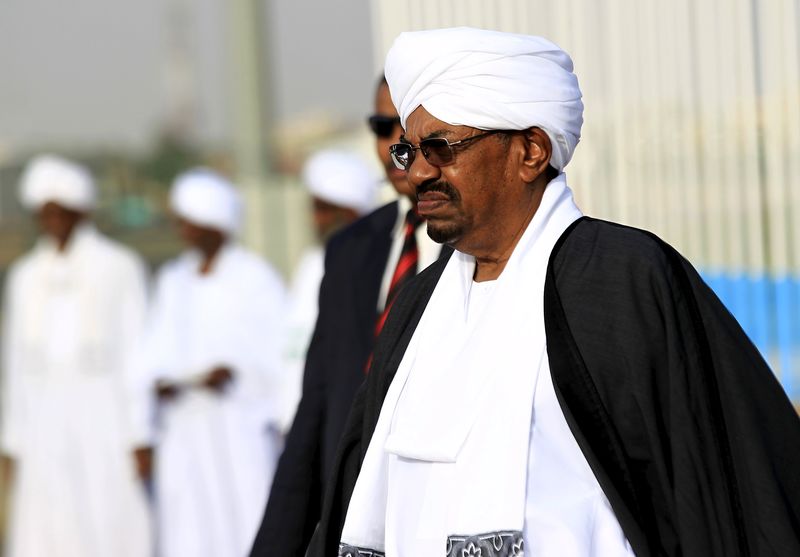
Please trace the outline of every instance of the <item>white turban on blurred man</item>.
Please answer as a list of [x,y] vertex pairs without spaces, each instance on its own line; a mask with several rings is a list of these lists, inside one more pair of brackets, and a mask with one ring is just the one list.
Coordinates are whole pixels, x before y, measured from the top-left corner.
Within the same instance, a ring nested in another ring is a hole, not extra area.
[[380,179],[362,157],[347,151],[335,149],[327,149],[316,153],[307,160],[302,170],[302,179],[312,196],[331,204],[356,211],[359,216],[365,214],[374,208],[376,191]]
[[208,169],[198,168],[186,172],[176,177],[170,192],[170,207],[176,215],[198,226],[219,230],[227,235],[233,235],[237,233],[240,227],[243,215],[243,207],[240,194],[229,180]]
[[53,155],[41,155],[30,161],[26,167],[20,180],[19,195],[20,202],[24,208],[32,212],[38,212],[47,202],[52,202],[68,209],[80,212],[87,212],[93,209],[96,203],[95,185],[90,173],[82,166],[60,157]]

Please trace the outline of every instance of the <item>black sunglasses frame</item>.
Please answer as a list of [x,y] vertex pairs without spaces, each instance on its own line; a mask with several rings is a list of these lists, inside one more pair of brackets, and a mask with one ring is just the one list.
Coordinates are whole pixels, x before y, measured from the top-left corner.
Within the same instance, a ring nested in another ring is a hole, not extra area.
[[396,126],[400,125],[400,116],[393,117],[376,114],[368,117],[367,122],[371,130],[377,137],[386,138],[390,137],[394,132]]

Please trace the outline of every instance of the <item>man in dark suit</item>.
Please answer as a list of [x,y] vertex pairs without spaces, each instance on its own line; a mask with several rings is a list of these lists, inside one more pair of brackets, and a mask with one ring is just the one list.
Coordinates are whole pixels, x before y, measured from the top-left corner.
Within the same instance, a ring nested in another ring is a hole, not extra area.
[[404,279],[424,268],[438,257],[441,247],[431,241],[417,221],[413,222],[415,203],[404,172],[396,168],[389,158],[389,145],[398,142],[402,130],[385,79],[381,79],[376,92],[374,115],[368,119],[376,138],[376,148],[389,180],[401,198],[374,211],[333,236],[326,247],[325,273],[320,289],[318,319],[307,356],[302,397],[277,470],[263,520],[250,557],[302,556],[320,515],[325,482],[332,467],[338,442],[356,391],[364,379],[377,332],[389,307]]

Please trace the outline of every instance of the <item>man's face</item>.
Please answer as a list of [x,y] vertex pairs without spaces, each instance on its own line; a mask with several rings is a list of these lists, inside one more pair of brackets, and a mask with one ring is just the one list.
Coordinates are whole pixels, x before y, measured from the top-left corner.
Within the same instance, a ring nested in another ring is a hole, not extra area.
[[318,198],[313,198],[312,202],[313,214],[313,218],[318,240],[324,243],[334,232],[358,218],[358,214],[352,209],[330,203]]
[[59,244],[65,245],[75,227],[85,216],[83,213],[70,209],[53,202],[48,202],[37,212],[36,217],[40,228],[43,232],[56,240]]
[[225,239],[225,235],[221,232],[211,228],[200,226],[177,216],[177,223],[181,239],[189,246],[200,250],[206,252],[223,243]]
[[[416,192],[418,212],[427,220],[428,235],[435,241],[448,244],[465,253],[474,254],[491,252],[498,239],[517,232],[514,228],[524,221],[523,213],[530,208],[530,191],[520,179],[516,167],[521,159],[521,149],[509,150],[515,137],[493,134],[454,148],[455,158],[451,164],[439,167],[428,162],[419,150],[415,150],[415,157],[407,172],[408,182]],[[409,116],[404,140],[417,146],[421,140],[436,137],[445,137],[451,143],[484,133],[476,128],[449,125],[432,116],[424,107],[419,107]]]
[[[405,171],[397,169],[391,161],[389,154],[389,146],[398,142],[403,129],[398,124],[393,127],[391,135],[384,137],[376,136],[376,147],[378,155],[386,173],[387,177],[397,192],[401,195],[404,195],[414,200],[414,195],[413,189],[408,184]],[[379,87],[376,94],[375,105],[375,114],[392,118],[397,118],[398,114],[392,102],[388,86],[384,81]]]

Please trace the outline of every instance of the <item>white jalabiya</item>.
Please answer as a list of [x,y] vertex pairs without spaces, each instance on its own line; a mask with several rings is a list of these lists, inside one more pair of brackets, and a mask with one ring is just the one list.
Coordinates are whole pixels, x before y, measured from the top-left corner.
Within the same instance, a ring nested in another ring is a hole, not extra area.
[[462,27],[401,33],[392,45],[385,62],[385,73],[393,101],[405,129],[407,117],[421,105],[435,117],[451,125],[464,125],[482,129],[520,130],[536,126],[548,133],[553,149],[550,164],[561,171],[569,161],[580,138],[583,108],[581,93],[570,56],[556,45],[541,37]]
[[[373,549],[391,556],[477,555],[483,543],[482,555],[521,555],[524,530],[530,555],[603,556],[627,555],[627,543],[598,485],[566,424],[554,396],[546,353],[543,308],[544,277],[551,249],[564,230],[580,215],[562,174],[547,186],[542,203],[499,278],[491,286],[473,283],[474,258],[458,252],[451,257],[429,302],[390,387],[350,502],[342,536],[343,545]],[[554,474],[554,464],[564,465],[561,474]]]
[[324,272],[324,248],[320,246],[312,246],[302,256],[294,274],[289,291],[287,312],[285,316],[284,341],[282,350],[283,368],[283,408],[279,422],[279,430],[288,434],[301,397],[303,375],[307,351],[312,337],[318,314],[319,291]]
[[[226,245],[216,257],[210,274],[200,275],[201,257],[192,251],[167,264],[159,274],[151,329],[148,335],[148,356],[151,378],[176,382],[188,387],[178,398],[160,405],[156,449],[156,485],[160,553],[161,557],[241,557],[248,552],[258,528],[280,449],[277,435],[271,427],[278,420],[280,388],[280,327],[284,306],[284,288],[278,274],[260,258],[236,245]],[[196,385],[199,378],[221,364],[230,368],[236,377],[224,393],[215,393]]]
[[132,363],[140,342],[146,303],[144,264],[131,251],[106,238],[87,224],[76,229],[64,252],[59,252],[53,242],[45,237],[9,271],[4,303],[2,448],[16,463],[11,494],[11,506],[5,555],[12,557],[147,557],[152,555],[151,527],[145,491],[136,474],[132,451],[143,440],[130,415]]

